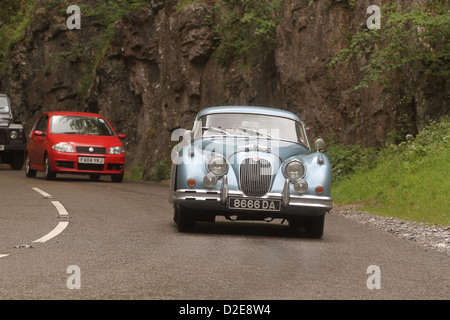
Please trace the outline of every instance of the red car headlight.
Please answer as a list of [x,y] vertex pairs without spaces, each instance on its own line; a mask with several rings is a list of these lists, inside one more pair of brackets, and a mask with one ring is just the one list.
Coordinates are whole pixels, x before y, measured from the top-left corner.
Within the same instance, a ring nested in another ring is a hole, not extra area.
[[58,143],[52,146],[52,149],[56,150],[54,151],[62,152],[73,153],[74,151],[73,146],[67,143],[61,142],[62,143]]

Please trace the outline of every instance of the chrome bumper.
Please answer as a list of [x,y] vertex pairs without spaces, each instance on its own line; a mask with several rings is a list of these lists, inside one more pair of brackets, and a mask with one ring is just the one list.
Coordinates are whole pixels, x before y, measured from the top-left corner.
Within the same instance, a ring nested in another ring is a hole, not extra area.
[[[246,198],[253,199],[245,195],[242,191],[236,190],[229,190],[226,176],[222,178],[222,185],[220,190],[196,189],[182,189],[173,191],[171,202],[177,203],[191,201],[218,202],[224,205],[226,205],[229,198],[232,197]],[[269,193],[257,199],[281,200],[282,206],[283,208],[292,207],[306,207],[327,210],[332,210],[333,202],[331,197],[310,195],[294,195],[290,194],[290,182],[286,179],[285,185],[282,193]]]

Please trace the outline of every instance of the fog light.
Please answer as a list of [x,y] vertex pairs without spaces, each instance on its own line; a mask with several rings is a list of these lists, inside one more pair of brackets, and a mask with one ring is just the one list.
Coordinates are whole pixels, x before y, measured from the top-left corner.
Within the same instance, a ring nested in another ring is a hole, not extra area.
[[188,178],[187,183],[189,187],[193,187],[197,184],[196,183],[195,179],[189,179]]
[[212,188],[216,185],[218,180],[216,176],[217,175],[211,174],[213,173],[209,173],[204,176],[203,181],[204,185],[208,188]]
[[307,190],[308,189],[308,185],[306,181],[302,179],[298,179],[300,180],[295,181],[294,186],[295,191],[300,194],[304,194]]
[[317,194],[323,194],[324,190],[325,189],[321,186],[317,186],[315,190]]

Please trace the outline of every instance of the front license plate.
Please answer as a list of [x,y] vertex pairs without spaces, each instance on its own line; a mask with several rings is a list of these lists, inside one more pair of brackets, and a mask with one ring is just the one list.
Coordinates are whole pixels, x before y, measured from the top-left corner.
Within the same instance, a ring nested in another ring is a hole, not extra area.
[[104,158],[88,157],[79,157],[79,163],[88,164],[104,164]]
[[0,145],[0,151],[4,151],[5,150],[5,146],[4,145]]
[[260,210],[263,211],[280,211],[281,207],[281,200],[256,199],[234,198],[229,198],[228,207],[230,209]]

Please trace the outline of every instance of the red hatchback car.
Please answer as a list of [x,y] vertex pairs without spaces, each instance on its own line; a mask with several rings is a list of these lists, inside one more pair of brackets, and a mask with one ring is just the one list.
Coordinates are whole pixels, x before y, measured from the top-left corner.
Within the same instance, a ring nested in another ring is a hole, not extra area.
[[43,171],[45,179],[49,180],[54,179],[57,173],[88,174],[92,180],[98,180],[101,175],[110,175],[113,182],[122,182],[124,174],[125,151],[120,139],[124,139],[125,135],[117,135],[106,118],[97,114],[78,112],[45,112],[37,121],[32,129],[26,150],[25,173],[27,177],[35,177],[38,171]]

